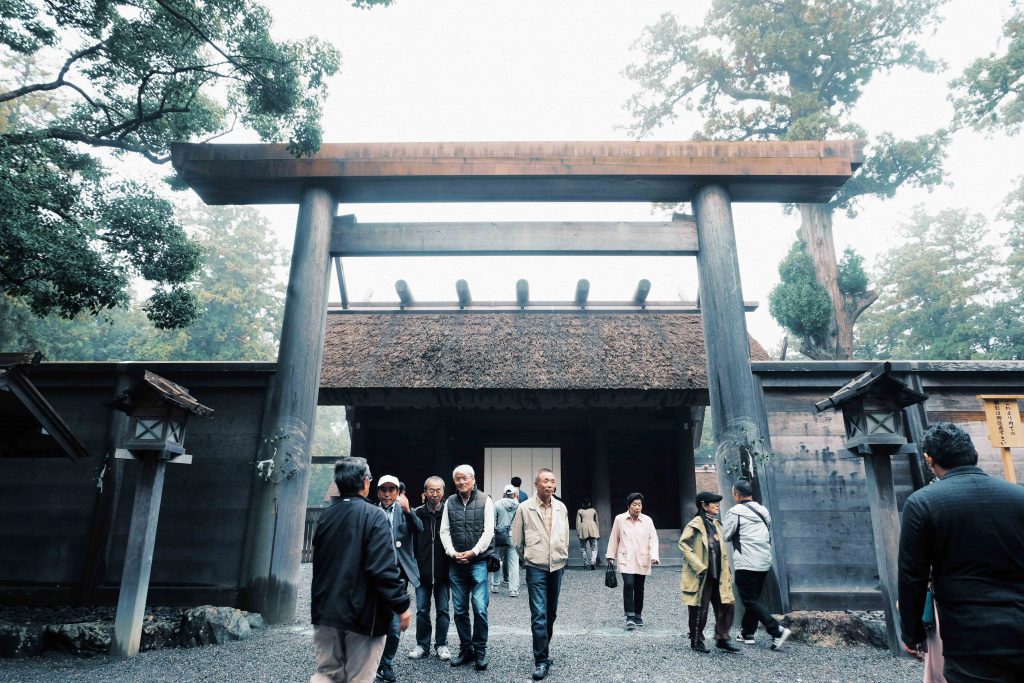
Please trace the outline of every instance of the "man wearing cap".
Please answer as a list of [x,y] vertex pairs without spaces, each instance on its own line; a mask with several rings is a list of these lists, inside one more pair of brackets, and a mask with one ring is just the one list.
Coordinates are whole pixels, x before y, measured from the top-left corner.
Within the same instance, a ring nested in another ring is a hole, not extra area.
[[762,590],[772,564],[772,554],[770,533],[771,517],[768,509],[753,500],[753,487],[749,481],[742,479],[735,481],[732,490],[733,499],[737,503],[725,514],[722,537],[732,544],[736,587],[745,610],[737,640],[747,644],[755,644],[754,634],[760,621],[772,639],[771,650],[780,650],[792,634],[788,628],[783,628],[766,607],[760,601]]
[[[422,523],[417,516],[412,513],[407,497],[400,492],[401,483],[394,475],[385,475],[378,480],[377,491],[379,504],[387,519],[393,543],[393,556],[399,568],[403,582],[418,588],[420,579],[418,565],[414,553],[413,534],[419,534],[423,529]],[[392,619],[378,669],[377,676],[386,682],[392,683],[398,679],[392,667],[399,645],[401,633],[397,619]]]
[[716,616],[715,631],[716,648],[735,655],[741,651],[729,642],[729,634],[734,614],[734,601],[729,561],[724,546],[722,529],[717,519],[722,495],[710,492],[700,492],[696,498],[697,514],[684,528],[678,545],[683,555],[683,565],[680,585],[683,603],[688,606],[689,630],[691,649],[704,653],[710,652],[704,643],[703,632],[707,622],[709,607],[713,607]]
[[316,667],[311,683],[349,682],[354,683],[370,683],[385,645],[385,635],[394,615],[398,620],[400,630],[407,629],[411,621],[410,600],[392,554],[393,542],[384,513],[365,498],[370,493],[372,477],[365,458],[349,457],[337,461],[333,473],[340,497],[319,517],[313,540],[313,571],[311,591],[311,615]]
[[[451,559],[449,572],[454,618],[460,641],[460,652],[449,661],[455,667],[474,661],[476,670],[482,671],[487,669],[489,662],[487,655],[489,593],[487,585],[488,559],[494,553],[494,506],[488,494],[476,488],[474,469],[468,465],[460,465],[453,470],[453,481],[457,491],[446,500],[441,525],[441,538],[446,552]],[[472,626],[469,617],[470,603],[473,611]]]
[[518,500],[515,487],[511,485],[505,485],[503,498],[494,504],[495,524],[495,554],[502,563],[502,569],[493,573],[491,589],[495,594],[499,591],[503,578],[503,574],[507,574],[507,581],[510,597],[518,597],[520,579],[519,574],[519,555],[515,546],[511,541],[511,528],[516,511],[520,504]]

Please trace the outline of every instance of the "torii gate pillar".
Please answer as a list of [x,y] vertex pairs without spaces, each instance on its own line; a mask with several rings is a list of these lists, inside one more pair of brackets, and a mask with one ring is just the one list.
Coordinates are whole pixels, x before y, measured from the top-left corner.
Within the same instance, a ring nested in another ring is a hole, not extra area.
[[[750,354],[730,198],[726,189],[719,185],[706,185],[696,190],[692,200],[700,248],[697,256],[700,305],[706,352],[710,406],[716,450],[716,468],[720,491],[723,496],[722,513],[732,505],[731,488],[741,471],[752,473],[756,478],[754,483],[761,500],[778,520],[768,477],[758,470],[754,454],[770,451],[767,433],[762,431],[764,419],[749,362]],[[775,587],[785,578],[784,558],[779,551],[781,540],[773,527],[772,534],[777,556],[772,570]],[[772,598],[773,603],[788,607],[788,590],[781,590],[782,596]],[[730,464],[740,470],[729,472]]]
[[338,204],[329,191],[315,186],[302,191],[290,269],[277,367],[258,452],[257,461],[273,460],[273,466],[257,469],[255,517],[250,528],[253,535],[249,565],[248,608],[261,613],[270,624],[291,621],[295,613],[298,575],[301,561],[301,543],[296,543],[303,535],[309,478],[309,448],[313,430],[319,389],[331,269],[329,248],[332,224]]

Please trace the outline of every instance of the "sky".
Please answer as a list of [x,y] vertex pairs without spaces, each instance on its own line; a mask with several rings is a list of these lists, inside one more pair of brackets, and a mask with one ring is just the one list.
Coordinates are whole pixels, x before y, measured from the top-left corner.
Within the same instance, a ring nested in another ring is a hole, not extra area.
[[[672,11],[685,23],[700,22],[710,2],[703,0],[506,1],[398,0],[390,7],[356,10],[342,0],[265,1],[275,16],[275,37],[296,39],[315,34],[341,49],[343,65],[332,83],[323,121],[325,142],[628,140],[629,116],[623,106],[636,87],[621,74],[626,65],[643,59],[630,45],[663,13]],[[591,281],[591,300],[629,300],[640,278],[652,280],[651,301],[696,297],[695,259],[684,257],[423,257],[346,259],[345,273],[351,300],[395,301],[394,280],[405,279],[419,301],[455,301],[454,281],[465,277],[476,300],[512,300],[516,279],[527,278],[533,300],[570,300],[580,277]],[[997,50],[1009,3],[993,0],[955,0],[944,6],[944,24],[921,40],[931,55],[946,62],[945,72],[931,75],[903,69],[872,80],[853,117],[871,133],[889,131],[906,138],[947,126],[951,116],[946,84],[975,58]],[[836,250],[852,246],[872,263],[897,242],[896,229],[919,203],[931,210],[965,207],[993,218],[1022,168],[1024,137],[1008,138],[963,131],[954,138],[947,163],[949,184],[931,192],[904,188],[892,200],[865,200],[856,219],[835,216]],[[744,298],[761,302],[760,310],[747,314],[749,332],[769,350],[778,348],[784,333],[768,314],[768,293],[778,282],[777,265],[794,241],[799,219],[774,204],[735,204],[734,213]],[[354,213],[359,221],[664,220],[669,216],[647,204],[495,204],[343,204],[338,213]],[[296,206],[258,207],[269,218],[278,240],[290,251],[294,233]],[[702,125],[696,115],[688,114],[646,139],[686,140]],[[222,141],[257,141],[242,131]]]

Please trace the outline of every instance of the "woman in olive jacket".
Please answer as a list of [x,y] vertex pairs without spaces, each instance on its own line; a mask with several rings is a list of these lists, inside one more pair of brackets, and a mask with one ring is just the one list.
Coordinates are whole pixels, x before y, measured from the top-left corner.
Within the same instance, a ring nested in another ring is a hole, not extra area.
[[683,564],[680,586],[683,602],[688,608],[690,643],[693,650],[705,653],[710,651],[704,643],[703,632],[707,621],[709,606],[714,608],[716,618],[715,631],[716,647],[728,653],[738,653],[739,649],[729,643],[729,632],[733,621],[734,603],[731,574],[720,523],[717,517],[722,496],[711,492],[702,492],[696,498],[697,514],[684,528],[678,545],[683,555]]

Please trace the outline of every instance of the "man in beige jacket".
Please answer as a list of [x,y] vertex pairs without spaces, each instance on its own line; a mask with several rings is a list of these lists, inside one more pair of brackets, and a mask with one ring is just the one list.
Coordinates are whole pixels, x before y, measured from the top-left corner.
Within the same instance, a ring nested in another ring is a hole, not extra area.
[[553,471],[542,467],[535,477],[536,494],[518,506],[512,525],[512,541],[526,562],[526,578],[531,614],[531,624],[535,668],[532,679],[539,681],[545,678],[551,665],[549,647],[556,615],[561,582],[568,555],[569,531],[567,507],[553,496],[557,484]]

